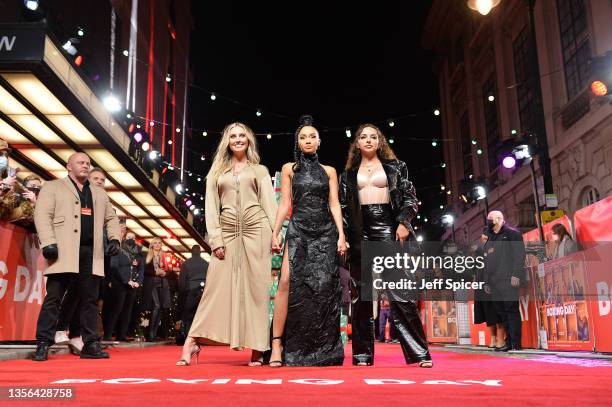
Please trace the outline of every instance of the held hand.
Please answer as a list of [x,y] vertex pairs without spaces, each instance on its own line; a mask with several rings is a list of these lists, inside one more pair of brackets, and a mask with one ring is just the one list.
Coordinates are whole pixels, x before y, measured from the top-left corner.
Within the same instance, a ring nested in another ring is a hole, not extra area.
[[45,246],[42,251],[43,257],[49,261],[53,261],[57,260],[58,256],[58,249],[57,244],[50,244],[52,245]]
[[133,281],[129,281],[128,284],[131,288],[134,288],[134,283]]
[[31,191],[27,190],[29,191],[27,191],[23,193],[23,197],[25,198],[33,204],[37,203],[36,202],[36,194],[35,194]]
[[224,260],[225,256],[225,251],[224,247],[220,247],[216,249],[213,252],[216,257],[221,260]]
[[337,243],[337,251],[340,256],[344,256],[345,255],[347,250],[347,246],[346,241],[344,236],[340,236]]
[[116,256],[120,254],[120,244],[118,240],[114,239],[109,242],[109,244],[107,248],[107,252],[108,256]]
[[139,286],[140,286],[138,282],[133,282],[133,287],[135,288],[139,288]]
[[404,224],[400,224],[397,229],[396,234],[396,240],[403,242],[404,241],[408,238],[409,234],[409,231]]
[[281,244],[280,244],[276,235],[275,234],[272,238],[271,245],[271,251],[273,254],[280,253],[281,251]]
[[519,287],[520,281],[521,280],[517,277],[513,277],[515,276],[511,277],[511,286],[517,288],[515,287]]

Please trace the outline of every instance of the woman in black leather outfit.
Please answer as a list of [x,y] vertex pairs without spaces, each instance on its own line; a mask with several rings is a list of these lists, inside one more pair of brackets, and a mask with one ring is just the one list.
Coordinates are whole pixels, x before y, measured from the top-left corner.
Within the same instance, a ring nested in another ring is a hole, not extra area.
[[[360,296],[353,305],[352,322],[353,365],[372,365],[374,360],[374,322],[371,280],[361,276],[361,241],[405,241],[413,231],[410,222],[417,212],[418,206],[414,188],[408,177],[406,164],[397,159],[379,128],[370,124],[359,126],[355,139],[350,148],[345,171],[340,178],[340,199],[343,215],[343,224],[351,252],[350,270],[352,278],[356,283]],[[409,294],[400,290],[386,290],[390,303],[392,318],[396,328],[406,363],[419,363],[419,367],[432,367],[428,346],[415,301],[411,299]]]
[[342,255],[347,251],[338,196],[338,179],[334,168],[319,164],[316,152],[321,144],[318,132],[312,125],[312,116],[303,116],[295,137],[295,163],[287,163],[282,167],[281,199],[273,233],[272,248],[273,252],[281,252],[278,236],[283,222],[292,204],[292,213],[286,235],[286,241],[278,290],[275,299],[272,348],[269,366],[278,367],[284,362],[290,366],[318,366],[343,365],[344,352],[340,334],[341,289],[337,253]]

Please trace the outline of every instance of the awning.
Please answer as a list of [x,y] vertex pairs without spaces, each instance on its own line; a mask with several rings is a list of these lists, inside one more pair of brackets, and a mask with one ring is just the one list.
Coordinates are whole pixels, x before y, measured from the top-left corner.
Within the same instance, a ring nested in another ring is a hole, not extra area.
[[119,215],[127,218],[127,227],[140,237],[149,241],[154,237],[160,237],[169,248],[184,257],[188,257],[191,245],[198,244],[210,253],[210,248],[194,227],[191,215],[186,218],[174,207],[175,193],[169,188],[165,193],[157,187],[159,176],[155,171],[152,180],[128,155],[129,137],[104,107],[75,66],[69,61],[40,24],[0,25],[0,136],[8,142],[13,149],[12,158],[19,164],[13,164],[47,179],[63,177],[67,174],[65,167],[68,157],[75,152],[85,152],[91,157],[92,165],[102,168],[107,174],[107,188],[108,194]]

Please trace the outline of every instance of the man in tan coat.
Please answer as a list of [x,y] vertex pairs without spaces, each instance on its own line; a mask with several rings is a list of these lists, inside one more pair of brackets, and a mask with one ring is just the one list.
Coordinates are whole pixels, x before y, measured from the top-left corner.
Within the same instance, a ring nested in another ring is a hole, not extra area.
[[42,188],[39,195],[34,216],[43,254],[48,263],[44,273],[47,278],[46,295],[39,316],[37,326],[37,349],[33,361],[47,361],[49,348],[53,344],[60,303],[67,289],[74,287],[78,291],[80,299],[80,318],[81,332],[84,344],[80,358],[109,358],[108,353],[102,352],[97,331],[97,303],[100,281],[104,275],[104,254],[103,231],[106,226],[110,242],[106,252],[111,256],[119,253],[119,240],[120,236],[118,219],[104,190],[97,186],[89,184],[88,177],[91,164],[88,156],[83,153],[75,153],[69,158],[67,166],[68,176],[62,179],[47,182]]

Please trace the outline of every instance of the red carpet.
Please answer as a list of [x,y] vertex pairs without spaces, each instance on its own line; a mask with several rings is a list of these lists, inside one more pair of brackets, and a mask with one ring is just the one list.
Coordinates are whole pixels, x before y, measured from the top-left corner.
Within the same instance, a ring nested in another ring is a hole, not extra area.
[[[223,347],[208,347],[204,349],[198,366],[178,367],[173,365],[179,357],[180,347],[162,346],[143,349],[112,349],[110,360],[81,360],[71,355],[53,356],[48,362],[38,363],[26,360],[0,362],[0,386],[74,386],[77,399],[52,405],[122,406],[175,405],[273,406],[290,405],[328,406],[465,405],[474,403],[499,406],[551,405],[556,406],[610,405],[612,382],[612,362],[546,358],[531,360],[433,350],[434,369],[424,369],[404,365],[399,345],[381,345],[376,348],[376,365],[371,367],[352,367],[348,351],[344,367],[312,368],[294,368],[246,367],[250,352],[235,352]],[[92,379],[90,383],[68,384],[52,384],[62,379]],[[42,405],[38,402],[22,402],[13,405]],[[386,383],[381,379],[395,379]]]

